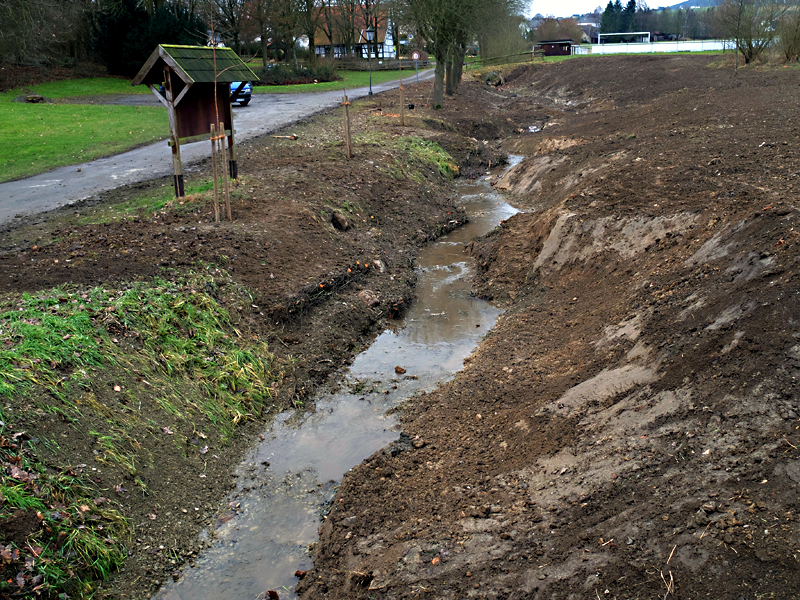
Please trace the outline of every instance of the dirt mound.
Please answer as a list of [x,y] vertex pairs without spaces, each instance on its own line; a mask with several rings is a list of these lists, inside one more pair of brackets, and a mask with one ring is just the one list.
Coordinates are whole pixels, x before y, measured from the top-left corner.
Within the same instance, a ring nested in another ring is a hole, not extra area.
[[[306,598],[466,598],[706,598],[792,597],[800,586],[798,503],[800,425],[798,319],[798,211],[794,191],[800,166],[792,125],[800,116],[793,98],[795,82],[788,70],[731,72],[709,67],[714,57],[588,57],[515,72],[499,92],[491,91],[493,117],[509,129],[503,148],[528,157],[498,183],[524,211],[471,248],[480,271],[475,287],[509,308],[454,381],[409,403],[404,412],[404,430],[418,443],[395,456],[380,452],[346,476],[315,551],[316,568],[301,584]],[[461,107],[469,106],[485,84],[475,82],[462,92]],[[559,124],[531,133],[530,122]],[[446,118],[459,127],[459,112],[453,107]]]

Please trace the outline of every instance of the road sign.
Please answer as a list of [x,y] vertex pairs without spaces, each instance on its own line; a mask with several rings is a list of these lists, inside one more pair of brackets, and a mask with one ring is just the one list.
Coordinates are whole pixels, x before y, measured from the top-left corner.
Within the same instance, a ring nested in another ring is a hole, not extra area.
[[412,60],[417,61],[420,59],[420,54],[418,51],[414,51],[411,56]]

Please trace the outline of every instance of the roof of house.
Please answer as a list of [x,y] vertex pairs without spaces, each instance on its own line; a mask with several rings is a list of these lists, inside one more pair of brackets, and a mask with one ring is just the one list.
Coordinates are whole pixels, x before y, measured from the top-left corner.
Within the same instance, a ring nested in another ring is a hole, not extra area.
[[239,57],[231,48],[220,47],[170,45],[159,45],[153,52],[134,79],[131,85],[146,84],[157,84],[163,81],[163,69],[158,66],[162,63],[167,64],[186,84],[199,83],[228,83],[236,81],[258,81],[258,77]]
[[[366,31],[368,27],[366,18],[362,15],[357,15],[354,20],[354,29],[353,34],[356,44],[367,44]],[[387,35],[388,20],[385,15],[381,15],[378,24],[375,41],[379,44],[384,44]],[[322,27],[318,27],[315,33],[315,45],[320,46],[331,45],[331,41],[328,36],[326,31]],[[334,27],[333,36],[333,45],[339,45],[343,43],[340,37],[340,33]],[[336,15],[337,10],[335,7],[330,10]]]

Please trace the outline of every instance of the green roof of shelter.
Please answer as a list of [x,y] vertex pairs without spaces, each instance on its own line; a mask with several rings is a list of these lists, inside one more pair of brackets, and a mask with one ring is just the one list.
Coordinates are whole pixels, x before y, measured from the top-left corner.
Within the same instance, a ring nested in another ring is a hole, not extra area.
[[165,62],[186,83],[212,83],[216,81],[222,83],[238,81],[258,81],[258,77],[239,57],[231,48],[221,47],[170,45],[159,45],[154,51],[132,81],[132,85],[147,83],[160,83],[163,79],[162,69],[153,69],[159,61]]

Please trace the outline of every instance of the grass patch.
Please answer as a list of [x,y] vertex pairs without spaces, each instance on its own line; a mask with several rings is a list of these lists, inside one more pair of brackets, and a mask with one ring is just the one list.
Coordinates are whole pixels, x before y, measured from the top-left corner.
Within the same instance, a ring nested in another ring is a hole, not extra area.
[[83,97],[151,93],[143,86],[132,87],[129,80],[116,78],[86,78],[44,83],[25,90],[18,89],[0,94],[0,164],[3,168],[0,174],[0,183],[41,173],[63,166],[75,164],[118,153],[168,137],[169,128],[165,110],[162,106],[142,107],[86,104],[33,104],[14,102],[15,98],[26,93],[35,93],[50,99],[73,99]]
[[[309,93],[358,88],[369,86],[369,71],[357,71],[337,70],[337,74],[342,78],[338,81],[313,84],[303,84],[283,86],[254,86],[254,92],[259,93]],[[400,71],[373,71],[372,76],[373,86],[382,83],[412,76],[416,73],[412,70],[404,70]]]
[[413,159],[417,160],[425,164],[434,165],[438,170],[440,174],[449,179],[457,177],[459,173],[459,168],[452,156],[448,153],[436,142],[414,137],[404,137],[398,139],[397,142],[402,149]]
[[[380,132],[374,130],[365,132],[354,136],[354,143],[364,146],[384,147],[391,145],[394,149],[400,151],[394,157],[392,162],[386,167],[388,175],[395,179],[410,179],[420,184],[424,182],[424,176],[420,169],[420,164],[425,167],[434,167],[444,178],[453,179],[459,175],[459,168],[454,158],[436,142],[418,137],[405,137],[391,138]],[[375,168],[383,168],[380,164]]]
[[[206,202],[211,200],[212,195],[206,193],[213,189],[213,180],[193,180],[186,183],[185,190],[186,196],[180,199],[175,198],[174,188],[170,185],[166,184],[160,187],[142,192],[138,192],[130,197],[111,204],[104,204],[93,207],[76,218],[76,223],[81,225],[110,223],[130,218],[143,218],[162,211],[169,206],[176,215],[188,211],[196,210]],[[241,185],[241,180],[235,180],[231,182],[232,188],[232,194],[236,193],[237,187]]]
[[[190,412],[186,406],[192,406],[228,437],[239,422],[258,413],[271,397],[282,375],[266,345],[242,340],[227,312],[213,296],[217,291],[216,277],[227,277],[222,271],[209,266],[213,273],[200,272],[172,281],[160,279],[132,284],[122,289],[95,288],[83,291],[66,286],[36,295],[24,295],[0,308],[0,395],[8,398],[21,397],[37,386],[67,404],[67,409],[80,413],[82,403],[110,422],[114,420],[107,405],[98,406],[96,397],[84,394],[82,400],[67,402],[79,390],[92,391],[93,372],[100,368],[123,368],[160,383],[159,388],[173,389],[191,382],[195,393],[185,389],[186,399],[180,407],[174,401],[182,395],[174,393],[166,412],[175,416]],[[128,420],[123,414],[119,418],[120,423]]]
[[69,469],[54,474],[36,462],[24,432],[12,433],[5,424],[0,424],[0,463],[3,475],[0,481],[0,518],[7,533],[0,547],[0,597],[39,597],[50,598],[91,597],[93,590],[92,579],[106,579],[126,559],[124,540],[129,536],[131,528],[114,503],[97,494],[89,482]]

